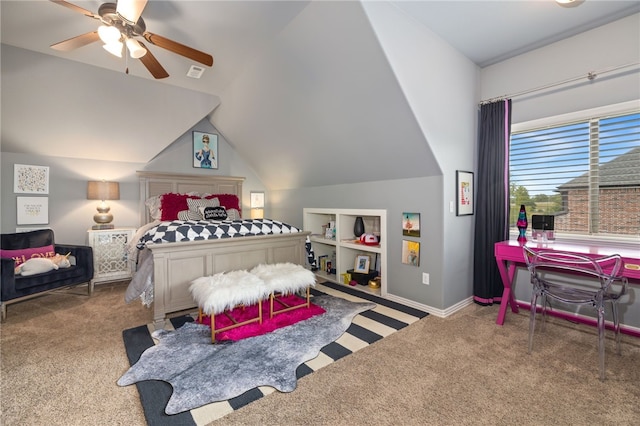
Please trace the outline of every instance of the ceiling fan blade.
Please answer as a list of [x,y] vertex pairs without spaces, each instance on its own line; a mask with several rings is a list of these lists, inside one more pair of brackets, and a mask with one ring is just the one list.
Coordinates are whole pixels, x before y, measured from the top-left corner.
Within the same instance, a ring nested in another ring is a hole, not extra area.
[[97,30],[92,32],[86,33],[57,43],[50,46],[52,48],[56,50],[63,51],[67,52],[75,49],[89,44],[99,40],[99,36]]
[[100,16],[93,13],[83,8],[63,0],[49,0],[52,1],[52,2],[68,8],[89,17],[100,20]]
[[145,55],[139,58],[143,64],[153,76],[154,78],[159,79],[169,77],[169,74],[167,72],[152,54],[148,48],[142,43],[139,43],[148,51]]
[[213,66],[213,57],[208,54],[189,47],[179,43],[155,34],[146,31],[143,35],[146,40],[155,45],[163,48],[208,66]]
[[116,12],[119,16],[123,18],[131,24],[135,24],[141,16],[144,9],[147,3],[147,0],[117,0]]

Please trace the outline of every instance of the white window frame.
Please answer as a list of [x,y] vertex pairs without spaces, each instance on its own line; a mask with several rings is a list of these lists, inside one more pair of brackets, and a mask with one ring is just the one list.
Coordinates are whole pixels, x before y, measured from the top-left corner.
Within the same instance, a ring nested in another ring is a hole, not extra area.
[[[631,101],[584,110],[517,123],[512,123],[511,128],[511,133],[521,132],[536,129],[540,129],[569,124],[573,122],[585,121],[595,117],[600,117],[610,115],[620,115],[628,113],[636,113],[640,111],[640,99]],[[556,239],[569,243],[575,243],[596,244],[601,241],[609,246],[616,246],[624,248],[636,248],[640,241],[640,236],[615,235],[592,234],[594,235],[582,234],[572,234],[556,232]],[[510,239],[516,238],[518,234],[517,230],[510,229]]]

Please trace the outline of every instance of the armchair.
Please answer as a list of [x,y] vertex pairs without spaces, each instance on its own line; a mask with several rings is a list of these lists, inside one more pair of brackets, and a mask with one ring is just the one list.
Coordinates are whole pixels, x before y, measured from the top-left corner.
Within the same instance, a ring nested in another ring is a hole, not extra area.
[[[7,313],[7,305],[53,290],[65,287],[88,283],[88,295],[92,294],[93,288],[91,281],[94,275],[93,252],[91,247],[79,245],[56,244],[54,240],[54,232],[50,228],[22,233],[12,233],[0,235],[0,264],[1,268],[0,299],[1,320],[5,321]],[[22,256],[30,257],[27,250],[52,246],[55,253],[66,255],[70,252],[71,267],[28,276],[15,275],[16,255],[20,250],[28,254]]]

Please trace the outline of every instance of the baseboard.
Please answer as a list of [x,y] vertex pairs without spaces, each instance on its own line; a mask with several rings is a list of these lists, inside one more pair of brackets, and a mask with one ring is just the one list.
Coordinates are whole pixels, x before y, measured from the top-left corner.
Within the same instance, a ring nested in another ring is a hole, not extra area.
[[445,318],[473,303],[473,298],[470,297],[459,302],[443,310],[426,305],[388,293],[383,297],[386,299],[412,307],[426,312],[437,317]]

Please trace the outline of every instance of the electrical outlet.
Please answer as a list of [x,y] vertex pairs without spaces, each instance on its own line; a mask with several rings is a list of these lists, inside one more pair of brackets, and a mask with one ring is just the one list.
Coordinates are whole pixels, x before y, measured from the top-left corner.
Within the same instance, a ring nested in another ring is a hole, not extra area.
[[422,283],[426,285],[429,285],[429,274],[427,273],[423,273],[422,276]]

